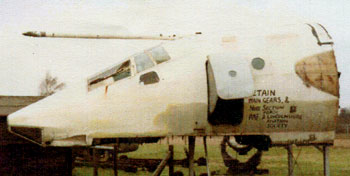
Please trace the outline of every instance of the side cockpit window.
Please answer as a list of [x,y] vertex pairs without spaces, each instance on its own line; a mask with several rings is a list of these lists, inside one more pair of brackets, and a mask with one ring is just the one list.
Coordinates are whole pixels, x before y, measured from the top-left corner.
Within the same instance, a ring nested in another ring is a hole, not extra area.
[[153,84],[158,83],[160,79],[159,78],[157,73],[153,71],[146,73],[140,76],[140,83],[142,83],[144,85]]
[[121,64],[117,70],[116,70],[115,74],[112,75],[114,81],[117,81],[125,78],[131,76],[130,61],[130,60],[127,61]]
[[108,69],[105,71],[89,78],[88,81],[88,89],[89,91],[96,88],[101,86],[105,86],[110,84],[114,82],[128,77],[131,76],[130,60],[128,60],[124,62],[123,63]]

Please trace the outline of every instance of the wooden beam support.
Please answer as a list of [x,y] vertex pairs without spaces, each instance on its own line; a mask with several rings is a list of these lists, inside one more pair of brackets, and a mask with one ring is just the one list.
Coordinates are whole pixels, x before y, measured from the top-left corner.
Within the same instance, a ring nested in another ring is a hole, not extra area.
[[67,148],[66,152],[66,156],[67,172],[67,176],[72,176],[73,166],[73,162],[74,164],[73,159],[73,157],[72,148]]
[[189,162],[189,176],[193,176],[195,175],[194,170],[194,159],[195,143],[195,137],[193,136],[189,136],[188,138],[189,142],[188,140],[189,146],[189,158],[188,156]]
[[171,152],[167,152],[167,155],[166,156],[161,162],[154,173],[153,172],[152,176],[159,176],[167,164],[171,156]]
[[169,147],[170,157],[168,161],[169,171],[169,176],[172,176],[174,173],[174,157],[173,159],[174,151],[174,147],[173,145],[169,145]]
[[316,149],[323,153],[323,149],[317,145],[313,145]]
[[93,148],[93,162],[94,170],[92,171],[94,171],[93,175],[96,176],[98,176],[98,158],[97,149],[95,148]]
[[114,144],[113,157],[113,165],[114,175],[117,176],[118,176],[118,149],[119,145],[118,142],[115,146]]

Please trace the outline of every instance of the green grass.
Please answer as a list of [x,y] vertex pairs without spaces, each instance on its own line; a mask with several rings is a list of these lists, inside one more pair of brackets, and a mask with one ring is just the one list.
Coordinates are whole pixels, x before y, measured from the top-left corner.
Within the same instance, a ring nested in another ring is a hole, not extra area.
[[[295,175],[316,175],[314,176],[323,175],[323,156],[320,151],[313,147],[297,147],[293,146],[293,154],[297,163],[294,170]],[[284,176],[288,174],[287,157],[287,150],[281,147],[275,147],[268,150],[270,151],[264,152],[259,168],[264,169],[269,169],[269,175],[282,175]],[[330,160],[330,168],[332,176],[337,175],[341,176],[350,175],[350,148],[337,148],[331,147],[329,152]],[[167,148],[167,144],[146,144],[139,147],[138,151],[126,154],[130,158],[163,158],[166,154]],[[225,174],[227,169],[224,165],[221,157],[219,145],[208,145],[209,154],[210,170],[215,171],[220,174]],[[73,170],[73,176],[80,176],[93,175],[93,167],[78,167]],[[185,158],[184,149],[185,145],[174,145],[174,155],[175,159],[181,159]],[[136,173],[129,173],[122,171],[118,171],[119,175],[151,175],[151,172],[139,171]],[[196,145],[196,149],[195,158],[204,157],[204,150],[202,145]],[[237,155],[228,148],[232,156],[236,156],[241,161],[245,161],[256,151],[253,150],[246,156]],[[113,174],[113,169],[105,169],[99,168],[99,175],[112,176]],[[206,172],[206,166],[196,166],[195,171],[197,174]],[[188,175],[188,168],[175,167],[175,171],[180,170],[186,175]],[[168,171],[166,167],[162,174],[163,175],[167,175]]]

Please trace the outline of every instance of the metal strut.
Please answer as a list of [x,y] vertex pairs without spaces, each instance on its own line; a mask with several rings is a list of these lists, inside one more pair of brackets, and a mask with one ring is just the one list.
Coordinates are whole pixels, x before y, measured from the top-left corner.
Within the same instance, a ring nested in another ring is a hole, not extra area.
[[169,151],[168,151],[166,156],[161,162],[158,166],[157,168],[152,175],[153,176],[159,176],[162,172],[166,165],[169,165],[169,176],[173,175],[173,171],[174,169],[172,159],[173,161],[173,145],[169,145]]
[[208,156],[207,143],[206,139],[207,139],[205,135],[203,138],[203,140],[205,153],[206,161],[207,172],[207,176],[211,176],[209,165],[209,160]]
[[193,176],[195,175],[194,170],[194,159],[195,143],[195,138],[194,136],[190,136],[188,137],[189,147],[189,158],[188,156],[189,164],[189,176]]
[[323,145],[321,149],[318,145],[314,145],[315,149],[316,147],[321,153],[322,151],[323,157],[323,166],[324,176],[330,176],[330,172],[329,159],[329,147],[327,145]]
[[119,145],[118,143],[114,145],[113,156],[113,164],[114,176],[118,176],[118,149]]
[[293,176],[294,174],[294,167],[293,160],[292,145],[290,144],[286,146],[286,147],[288,154],[288,176]]
[[329,161],[329,156],[328,158],[329,154],[329,147],[326,145],[323,146],[323,151],[324,167],[324,176],[330,176],[330,172]]
[[98,176],[98,156],[97,149],[95,148],[93,148],[93,167],[94,165],[93,174],[94,176]]

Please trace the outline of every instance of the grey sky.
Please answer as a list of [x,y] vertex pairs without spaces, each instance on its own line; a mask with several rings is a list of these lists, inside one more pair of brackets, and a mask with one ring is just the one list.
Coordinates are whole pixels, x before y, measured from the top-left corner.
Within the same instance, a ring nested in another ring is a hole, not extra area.
[[[222,6],[227,6],[226,10],[231,8],[237,10],[237,14],[244,14],[244,8],[236,8],[242,6],[250,9],[257,14],[271,14],[276,16],[283,14],[314,20],[326,26],[333,38],[335,43],[334,47],[336,52],[338,68],[342,73],[340,81],[341,106],[350,106],[350,61],[347,57],[350,53],[350,26],[349,22],[350,14],[350,2],[338,0],[334,1],[327,0],[299,0],[289,1],[265,0],[257,1],[249,0],[233,2],[227,0],[221,1],[163,1],[143,1],[139,0],[121,1],[104,0],[100,1],[58,1],[32,0],[28,1],[12,0],[1,0],[0,5],[0,91],[0,95],[37,95],[40,81],[45,75],[45,71],[49,71],[63,81],[70,84],[113,64],[124,57],[132,54],[128,48],[135,48],[135,43],[123,43],[119,41],[103,40],[75,40],[53,39],[35,39],[22,36],[21,33],[32,30],[43,31],[80,33],[128,34],[143,33],[147,34],[160,32],[159,31],[179,33],[193,32],[197,27],[190,21],[200,19],[210,18],[210,13],[214,13]],[[154,11],[160,11],[158,16],[153,13],[147,13],[150,8]],[[209,12],[207,17],[199,16],[201,11]],[[138,49],[142,50],[147,43],[137,44]],[[163,14],[169,15],[169,19],[164,20]],[[160,28],[149,28],[151,24]],[[171,25],[176,21],[178,26]],[[172,11],[168,9],[177,9]]]

